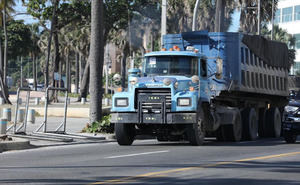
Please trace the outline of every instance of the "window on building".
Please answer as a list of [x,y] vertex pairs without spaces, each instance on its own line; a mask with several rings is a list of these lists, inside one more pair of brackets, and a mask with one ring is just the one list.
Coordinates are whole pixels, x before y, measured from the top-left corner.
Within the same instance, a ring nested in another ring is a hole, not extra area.
[[294,35],[295,41],[295,45],[296,49],[300,49],[300,34],[296,34]]
[[283,8],[282,11],[282,22],[287,22],[292,21],[292,14],[293,8],[291,7],[287,7],[289,8]]
[[277,24],[275,23],[280,23],[280,19],[281,9],[278,9],[275,14],[274,19],[274,23]]
[[294,16],[294,20],[300,20],[300,5],[296,6],[295,5]]

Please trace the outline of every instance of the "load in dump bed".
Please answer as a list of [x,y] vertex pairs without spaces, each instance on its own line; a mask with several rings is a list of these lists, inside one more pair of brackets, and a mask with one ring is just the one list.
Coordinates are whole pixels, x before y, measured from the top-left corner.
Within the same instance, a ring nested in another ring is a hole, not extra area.
[[288,61],[288,50],[286,44],[267,40],[261,37],[246,35],[239,33],[209,33],[205,31],[172,34],[164,36],[164,47],[166,51],[153,52],[145,55],[145,61],[141,75],[134,73],[129,77],[128,91],[114,94],[111,121],[116,125],[116,133],[119,144],[131,144],[137,134],[147,134],[156,135],[159,141],[176,140],[189,140],[192,145],[201,145],[205,136],[213,136],[225,141],[254,140],[258,134],[262,137],[272,136],[279,137],[281,130],[281,118],[283,107],[287,104],[288,88],[288,72],[290,65]]

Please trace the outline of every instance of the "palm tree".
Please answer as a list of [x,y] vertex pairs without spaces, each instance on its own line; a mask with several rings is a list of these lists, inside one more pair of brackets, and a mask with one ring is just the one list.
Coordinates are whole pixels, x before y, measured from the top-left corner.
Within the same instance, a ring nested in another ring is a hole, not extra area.
[[[248,33],[255,33],[257,32],[258,18],[258,13],[257,8],[258,4],[258,0],[238,0],[238,3],[240,7],[242,7],[241,11],[240,20],[240,31]],[[260,9],[261,22],[267,22],[271,21],[272,17],[272,4],[273,0],[261,0],[261,11]],[[277,7],[278,0],[274,0],[274,7]]]
[[[223,10],[225,9],[224,13],[224,17],[220,22],[215,19],[216,7],[218,2],[212,3],[216,1],[208,0],[201,0],[199,8],[200,9],[197,18],[197,25],[196,30],[203,30],[214,31],[214,27],[220,23],[223,23],[224,30],[227,30],[231,23],[231,14],[233,13],[235,2],[234,0],[229,0],[223,1],[222,5]],[[187,1],[177,0],[168,0],[168,33],[178,33],[192,30],[192,23],[193,11],[196,0]]]
[[4,36],[4,46],[3,59],[2,56],[2,44],[1,39],[3,38],[0,38],[0,51],[1,49],[0,56],[0,79],[1,95],[4,99],[5,103],[7,103],[11,104],[11,103],[8,98],[9,97],[7,84],[6,80],[7,74],[7,44],[8,40],[7,35],[6,23],[7,13],[9,12],[13,12],[13,8],[11,8],[15,5],[15,1],[13,0],[2,0],[0,3],[0,11],[2,12],[2,16],[0,16],[0,24],[1,22],[3,26]]
[[[294,37],[285,30],[281,28],[277,25],[274,25],[273,30],[273,40],[281,42],[286,43],[289,49],[288,52],[289,64],[293,65],[294,63],[296,51],[294,50],[296,42],[295,37]],[[262,35],[263,35],[269,39],[271,38],[271,31],[267,29],[266,25],[262,30]]]
[[96,0],[92,0],[91,19],[91,38],[89,59],[90,67],[90,93],[91,97],[90,106],[90,123],[101,120],[102,112],[102,79],[103,63],[104,57],[103,34],[103,24],[104,20],[103,13],[103,1]]

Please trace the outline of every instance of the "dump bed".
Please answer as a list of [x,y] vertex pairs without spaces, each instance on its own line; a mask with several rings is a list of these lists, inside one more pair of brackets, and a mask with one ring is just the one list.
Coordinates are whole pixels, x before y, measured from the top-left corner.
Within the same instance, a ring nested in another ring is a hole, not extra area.
[[[218,96],[223,92],[236,92],[260,94],[283,96],[288,96],[288,71],[290,67],[288,60],[288,49],[286,45],[282,43],[267,40],[259,36],[245,35],[241,33],[217,32],[210,33],[206,31],[199,31],[195,32],[190,32],[179,34],[175,34],[165,35],[163,47],[168,49],[176,45],[182,50],[185,50],[187,46],[192,46],[199,50],[203,57],[207,59],[207,64],[209,87],[213,93],[212,96]],[[220,78],[216,78],[216,61],[217,57],[223,59],[223,74]]]

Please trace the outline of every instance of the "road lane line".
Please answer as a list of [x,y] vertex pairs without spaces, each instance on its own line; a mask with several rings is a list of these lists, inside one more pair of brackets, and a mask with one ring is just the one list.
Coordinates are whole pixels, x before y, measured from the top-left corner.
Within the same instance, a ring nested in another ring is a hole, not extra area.
[[90,184],[117,184],[135,181],[142,178],[154,178],[161,175],[164,175],[172,173],[176,173],[180,172],[189,171],[197,169],[202,169],[219,166],[243,162],[253,161],[257,160],[270,159],[284,157],[299,155],[300,155],[300,152],[289,152],[291,153],[274,154],[276,155],[261,156],[252,158],[248,158],[231,161],[226,161],[209,164],[193,167],[179,168],[168,170],[147,173],[139,175],[122,178],[109,180],[96,182]]
[[113,159],[118,158],[129,157],[136,156],[145,155],[156,154],[161,153],[165,153],[169,152],[169,150],[165,150],[163,151],[159,151],[147,152],[141,153],[131,154],[123,155],[115,156],[105,157],[105,159]]

